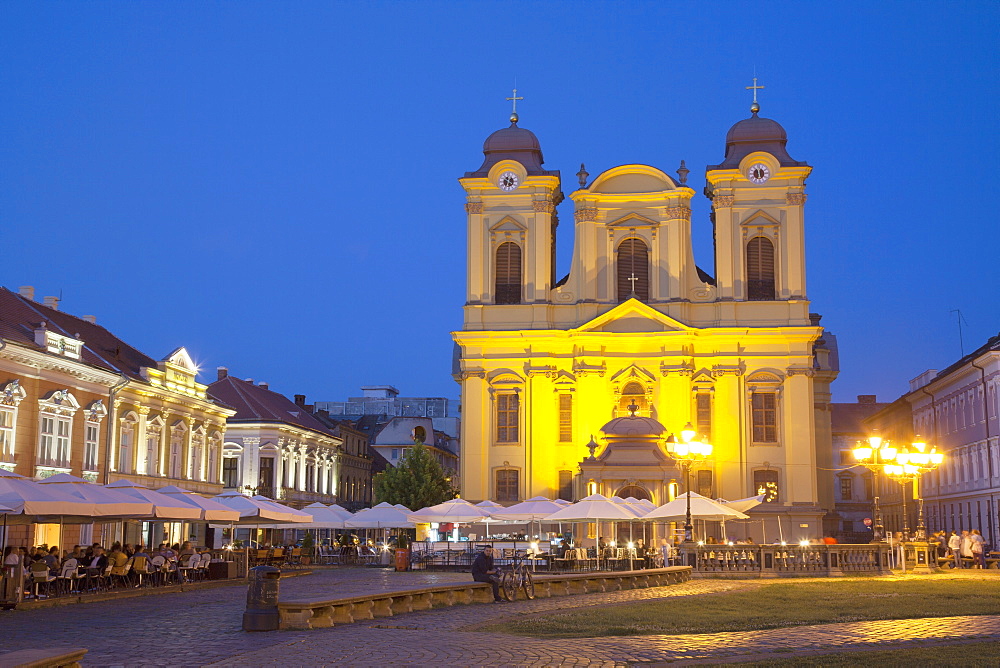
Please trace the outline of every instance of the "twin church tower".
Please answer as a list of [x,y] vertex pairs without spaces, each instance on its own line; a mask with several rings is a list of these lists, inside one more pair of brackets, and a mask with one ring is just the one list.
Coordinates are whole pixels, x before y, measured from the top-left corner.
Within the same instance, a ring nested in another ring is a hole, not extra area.
[[[835,342],[811,312],[806,289],[804,226],[805,185],[812,168],[788,155],[786,131],[776,122],[759,116],[756,101],[751,115],[728,130],[724,160],[707,168],[705,193],[711,200],[715,247],[714,277],[696,265],[691,242],[691,189],[683,163],[676,179],[652,165],[618,165],[592,178],[581,166],[578,187],[565,199],[560,172],[545,168],[539,139],[511,116],[511,124],[486,138],[483,165],[459,179],[466,193],[468,272],[463,329],[452,334],[459,349],[454,376],[462,386],[462,497],[472,501],[490,499],[507,504],[539,495],[577,499],[594,492],[645,497],[660,505],[684,489],[684,476],[667,454],[664,440],[689,425],[715,446],[712,458],[692,471],[692,491],[732,499],[764,493],[768,499],[755,513],[777,537],[779,517],[784,529],[819,535],[826,510],[832,507],[832,490],[818,469],[830,467],[829,383],[836,377]],[[559,205],[573,207],[574,251],[569,275],[556,275],[555,248]],[[633,403],[641,420],[623,433],[608,422],[629,415]]]

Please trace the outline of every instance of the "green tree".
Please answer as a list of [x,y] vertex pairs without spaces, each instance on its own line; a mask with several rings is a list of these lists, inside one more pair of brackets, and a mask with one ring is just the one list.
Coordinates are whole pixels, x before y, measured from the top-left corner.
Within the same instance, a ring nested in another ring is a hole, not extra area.
[[388,468],[374,477],[374,494],[377,501],[403,505],[415,511],[457,497],[457,491],[452,485],[449,478],[440,464],[423,444],[417,441],[415,446],[407,449],[397,466]]

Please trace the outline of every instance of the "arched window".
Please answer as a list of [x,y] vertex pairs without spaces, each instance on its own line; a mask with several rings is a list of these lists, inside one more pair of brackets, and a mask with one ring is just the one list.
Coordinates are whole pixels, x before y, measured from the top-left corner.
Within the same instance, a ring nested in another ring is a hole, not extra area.
[[645,388],[638,382],[633,381],[626,384],[622,390],[619,402],[619,416],[628,416],[630,412],[629,406],[634,403],[638,408],[636,412],[639,415],[647,414],[649,407],[649,403],[647,400]]
[[625,301],[634,293],[637,298],[642,301],[649,301],[649,266],[648,249],[646,245],[641,239],[630,238],[625,240],[618,246],[616,262],[617,276],[617,294],[619,303]]
[[751,239],[748,243],[746,249],[747,281],[748,286],[747,295],[748,300],[775,300],[775,281],[774,248],[772,243],[767,237],[758,236]]
[[615,495],[626,499],[630,497],[640,500],[652,500],[650,493],[643,487],[636,485],[627,485],[616,492]]
[[520,304],[522,293],[522,271],[521,250],[519,246],[512,242],[504,242],[497,248],[495,268],[495,304]]

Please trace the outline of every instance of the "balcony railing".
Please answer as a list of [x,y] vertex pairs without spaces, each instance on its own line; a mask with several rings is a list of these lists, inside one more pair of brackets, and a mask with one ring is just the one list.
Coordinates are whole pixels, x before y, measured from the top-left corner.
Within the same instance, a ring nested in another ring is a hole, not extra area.
[[836,545],[726,545],[680,546],[681,565],[691,565],[695,573],[742,576],[766,574],[772,576],[821,575],[837,575],[847,573],[862,573],[877,574],[889,572],[889,546],[885,544]]

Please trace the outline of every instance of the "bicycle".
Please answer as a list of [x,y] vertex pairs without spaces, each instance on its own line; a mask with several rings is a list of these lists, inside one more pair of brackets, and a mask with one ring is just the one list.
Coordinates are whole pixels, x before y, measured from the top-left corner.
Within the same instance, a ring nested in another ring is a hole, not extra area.
[[516,557],[514,563],[499,568],[500,588],[503,598],[508,601],[516,600],[518,589],[523,589],[525,598],[531,600],[536,596],[532,576],[526,565],[522,563]]

